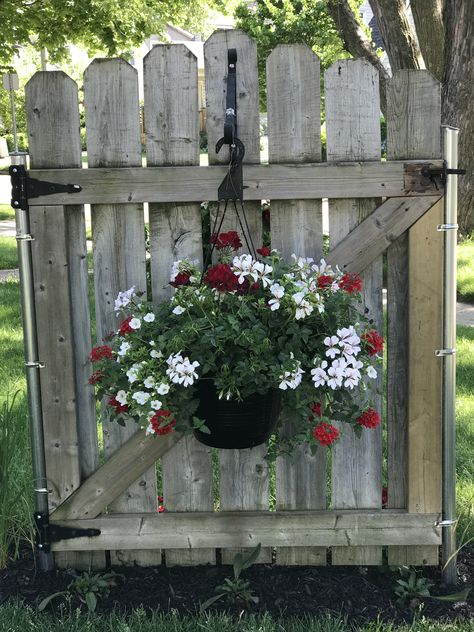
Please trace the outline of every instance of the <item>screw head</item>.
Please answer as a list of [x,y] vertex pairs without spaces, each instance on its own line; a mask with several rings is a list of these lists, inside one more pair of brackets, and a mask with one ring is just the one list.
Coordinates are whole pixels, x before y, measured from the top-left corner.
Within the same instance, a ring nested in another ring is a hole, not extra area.
[[14,206],[19,206],[19,202],[16,200],[13,201]]
[[17,173],[18,171],[18,169],[17,168],[13,168],[12,171],[13,173]]

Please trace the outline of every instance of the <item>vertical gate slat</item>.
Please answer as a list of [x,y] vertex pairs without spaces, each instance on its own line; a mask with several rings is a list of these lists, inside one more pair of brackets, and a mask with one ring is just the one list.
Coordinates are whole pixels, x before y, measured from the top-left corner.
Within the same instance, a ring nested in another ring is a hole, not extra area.
[[[120,59],[97,59],[90,64],[84,75],[84,87],[86,118],[88,162],[89,168],[141,166],[141,153],[137,72],[128,63]],[[116,330],[118,325],[114,310],[114,301],[118,292],[134,285],[139,290],[146,291],[144,217],[142,204],[124,204],[120,205],[96,205],[91,208],[94,257],[94,274],[96,306],[97,337],[99,341],[111,330]],[[157,505],[156,478],[153,466],[109,506],[109,512],[129,512],[156,511]],[[116,423],[103,420],[105,458],[110,457],[138,428],[131,420],[124,429]],[[162,561],[160,551],[112,551],[110,557],[113,564],[158,564]]]
[[[35,237],[32,246],[34,267],[36,312],[39,325],[38,334],[39,358],[46,364],[41,374],[41,384],[45,439],[45,451],[48,479],[51,485],[50,506],[54,508],[76,489],[80,481],[96,469],[98,461],[97,432],[93,388],[87,383],[90,372],[89,354],[91,341],[84,211],[83,207],[75,205],[62,207],[32,207],[30,211],[31,230]],[[81,167],[81,152],[77,85],[63,72],[42,72],[36,74],[27,85],[26,92],[30,161],[31,168]],[[102,552],[58,553],[54,557],[58,566],[88,567],[105,565],[105,558]]]
[[[183,45],[160,45],[154,47],[144,60],[145,125],[147,144],[147,166],[199,165],[199,130],[197,58]],[[150,204],[150,241],[153,302],[157,303],[171,296],[172,290],[169,281],[171,266],[174,260],[185,258],[202,262],[202,230],[200,204]],[[167,509],[173,511],[213,511],[211,449],[199,443],[192,437],[185,437],[162,458],[162,472],[164,503]],[[215,563],[215,549],[179,550],[165,550],[166,566]]]
[[[328,162],[344,160],[379,160],[381,151],[380,132],[380,112],[377,71],[367,62],[362,60],[339,60],[325,74],[326,127]],[[359,440],[348,426],[343,425],[344,436],[335,444],[332,457],[332,505],[334,509],[381,508],[382,431],[380,425],[377,429],[365,431]],[[331,248],[340,241],[378,205],[377,200],[329,200],[330,220],[329,227]],[[374,321],[374,325],[380,332],[382,325],[382,261],[380,257],[363,273],[364,301]],[[332,563],[336,565],[347,564],[382,564],[382,548],[373,546],[361,547],[334,547],[332,551]],[[382,398],[378,395],[374,397],[377,410],[381,411]],[[379,388],[382,384],[381,374],[376,381]]]
[[[441,204],[439,204],[387,250],[388,341],[387,376],[388,382],[388,507],[393,508],[407,508],[411,512],[440,510],[441,432],[440,428],[441,384],[441,361],[434,357],[434,348],[441,340],[442,235],[436,232],[436,224],[441,222]],[[387,90],[387,157],[392,160],[440,158],[440,85],[425,71],[399,71],[389,82]],[[438,547],[406,547],[388,547],[388,560],[391,565],[438,564]],[[423,486],[418,487],[418,477]]]
[[[204,45],[206,96],[206,122],[209,152],[209,164],[228,163],[229,155],[226,146],[217,155],[215,149],[216,141],[223,136],[223,126],[226,101],[227,52],[231,47],[237,50],[236,76],[237,80],[237,115],[238,129],[237,134],[245,146],[245,163],[260,163],[259,134],[259,96],[256,43],[245,34],[235,30],[222,30],[214,32]],[[245,450],[219,450],[220,484],[220,510],[268,510],[268,466],[264,459],[265,447],[261,447]],[[255,246],[260,247],[262,238],[261,207],[259,202],[245,203],[246,214]],[[223,226],[222,231],[233,229],[241,231],[234,213],[230,212]],[[223,549],[222,554],[223,563],[231,563],[234,556],[238,551],[233,549]],[[261,551],[258,562],[271,562],[271,549],[267,548]]]
[[[278,45],[267,59],[267,101],[268,125],[269,163],[321,162],[320,113],[320,76],[319,59],[306,45]],[[326,508],[326,450],[321,448],[314,457],[306,446],[300,446],[291,458],[278,458],[276,465],[276,506],[278,510],[320,510]],[[322,215],[321,200],[297,200],[285,201],[271,200],[271,243],[288,261],[293,253],[299,256],[310,256],[319,261],[322,255]],[[326,547],[279,547],[276,551],[276,563],[284,565],[321,565],[326,563]],[[286,423],[285,431],[291,432],[290,425]]]

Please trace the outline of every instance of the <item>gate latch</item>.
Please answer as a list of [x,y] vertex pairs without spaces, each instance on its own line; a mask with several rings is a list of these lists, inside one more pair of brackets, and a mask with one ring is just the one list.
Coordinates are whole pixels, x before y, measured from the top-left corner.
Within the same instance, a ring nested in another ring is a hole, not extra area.
[[45,513],[36,512],[34,518],[36,529],[36,544],[37,548],[45,552],[49,552],[51,543],[57,542],[62,540],[97,536],[101,534],[101,530],[93,528],[86,528],[66,527],[55,524],[51,524],[49,520],[49,515]]
[[436,189],[439,189],[438,182],[444,187],[446,185],[447,175],[466,175],[466,169],[454,169],[448,168],[445,161],[442,166],[431,165],[433,164],[423,166],[421,170],[421,175],[430,180],[435,184]]
[[13,165],[9,167],[9,171],[11,178],[12,191],[11,206],[15,209],[29,210],[28,200],[34,198],[44,195],[48,195],[56,193],[76,193],[82,191],[82,186],[75,184],[62,184],[43,181],[29,177],[24,165]]

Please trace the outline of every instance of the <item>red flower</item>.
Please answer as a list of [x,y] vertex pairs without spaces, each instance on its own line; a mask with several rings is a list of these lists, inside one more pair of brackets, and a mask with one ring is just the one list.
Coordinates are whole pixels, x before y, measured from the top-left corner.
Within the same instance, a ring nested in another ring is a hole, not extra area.
[[373,409],[369,408],[358,417],[356,421],[358,424],[370,429],[376,428],[380,423],[381,419],[379,413]]
[[328,275],[323,275],[319,276],[317,284],[319,289],[323,289],[332,285],[333,281],[334,280],[332,276]]
[[335,428],[332,424],[325,422],[320,422],[313,430],[313,436],[318,442],[322,446],[327,446],[332,444],[339,438],[340,434],[337,428]]
[[228,291],[234,291],[240,289],[237,276],[233,272],[231,268],[228,264],[216,264],[208,269],[204,277],[204,283],[210,287],[216,289],[221,292]]
[[190,284],[190,280],[191,274],[187,271],[183,271],[178,273],[175,277],[174,281],[170,281],[170,285],[176,288],[180,286],[185,286]]
[[383,351],[384,338],[375,330],[372,330],[362,335],[362,339],[367,342],[369,356],[373,356]]
[[92,349],[90,356],[91,361],[94,362],[100,361],[102,358],[113,359],[112,350],[110,346],[106,345],[101,345],[103,346],[98,346]]
[[158,494],[157,499],[159,503],[163,503],[164,499],[164,497],[160,495],[159,496]]
[[157,410],[153,416],[150,420],[150,423],[155,433],[160,436],[165,435],[171,432],[176,424],[176,420],[173,418],[169,419],[172,415],[171,411],[167,410]]
[[311,407],[311,411],[313,412],[315,416],[320,417],[322,416],[322,406],[320,402],[314,402]]
[[160,513],[162,513],[166,511],[165,506],[160,504],[158,507],[157,511]]
[[267,246],[262,246],[261,248],[257,249],[257,253],[264,257],[266,257],[270,256],[271,252],[271,249]]
[[128,405],[124,405],[119,402],[115,397],[110,397],[107,404],[115,408],[115,413],[118,414],[123,412],[127,412],[129,409]]
[[233,250],[238,250],[242,245],[239,235],[236,231],[228,231],[230,232],[218,234],[214,233],[211,237],[211,244],[214,244],[218,250],[226,248],[230,248]]
[[362,288],[362,281],[361,277],[357,274],[344,274],[339,283],[340,287],[344,290],[350,294],[357,292],[361,292]]
[[103,371],[99,370],[97,371],[92,373],[88,381],[89,384],[93,385],[101,381],[104,377],[104,375]]
[[121,324],[119,330],[119,334],[121,335],[125,335],[133,331],[133,329],[130,325],[130,320],[131,322],[132,318],[131,316],[124,320]]

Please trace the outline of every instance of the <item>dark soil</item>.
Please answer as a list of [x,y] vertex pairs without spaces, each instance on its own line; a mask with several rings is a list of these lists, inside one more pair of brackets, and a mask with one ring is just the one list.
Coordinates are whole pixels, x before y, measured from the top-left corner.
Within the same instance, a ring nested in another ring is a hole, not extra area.
[[[361,623],[376,620],[400,622],[413,620],[414,612],[420,612],[429,619],[447,621],[456,619],[466,620],[474,617],[474,591],[462,602],[455,603],[438,601],[432,598],[416,599],[407,604],[398,604],[394,589],[400,572],[383,567],[282,567],[266,565],[255,565],[242,573],[259,601],[247,608],[241,603],[231,603],[220,600],[209,609],[240,613],[245,609],[255,613],[267,612],[277,617],[285,616],[320,615],[328,612],[345,615],[350,619]],[[140,606],[165,612],[172,609],[182,613],[195,613],[201,604],[214,594],[214,588],[233,575],[230,566],[171,568],[162,566],[149,568],[132,567],[115,569],[123,578],[111,590],[109,596],[99,600],[97,611],[104,613],[116,610],[126,613]],[[24,548],[21,558],[0,572],[0,604],[11,598],[19,598],[34,607],[47,596],[57,591],[66,590],[72,578],[71,572],[57,570],[44,574],[38,570],[31,549]],[[443,586],[439,569],[425,568],[422,575],[435,583],[430,593],[439,595],[460,591],[474,584],[474,545],[461,551],[458,565],[459,581],[456,590]],[[55,600],[49,608],[57,608],[62,600]],[[72,605],[81,605],[75,596]]]

